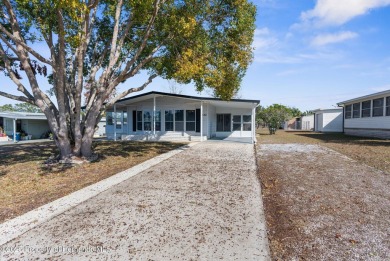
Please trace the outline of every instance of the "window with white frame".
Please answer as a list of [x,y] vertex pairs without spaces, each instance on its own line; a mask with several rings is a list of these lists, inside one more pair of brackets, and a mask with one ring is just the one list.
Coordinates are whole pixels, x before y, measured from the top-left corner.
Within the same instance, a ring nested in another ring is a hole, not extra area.
[[362,102],[362,111],[361,116],[362,118],[367,117],[371,117],[371,100],[367,101]]
[[360,103],[354,103],[353,106],[353,112],[352,117],[355,118],[360,118]]
[[252,127],[252,122],[251,117],[252,119],[251,115],[244,115],[242,116],[243,120],[243,126],[242,130],[245,131],[251,131]]
[[186,110],[186,131],[195,131],[195,126],[196,128],[195,122],[195,118],[196,118],[195,114],[195,110]]
[[136,112],[137,124],[137,131],[141,131],[143,130],[143,126],[142,113],[143,115],[142,111],[138,111]]
[[231,114],[217,114],[217,132],[231,132]]
[[351,119],[352,117],[352,105],[347,105],[345,108],[345,119]]
[[373,117],[383,116],[384,104],[384,98],[377,98],[379,99],[374,99],[373,102]]
[[143,123],[144,131],[151,131],[152,129],[152,112],[150,111],[143,111]]
[[159,111],[155,111],[155,130],[157,131],[161,131],[161,112]]
[[174,131],[184,131],[184,110],[175,110],[175,120],[174,124],[175,128]]
[[107,112],[106,115],[106,125],[110,126],[114,125],[113,116],[113,112]]
[[386,116],[390,116],[390,96],[389,96],[387,97],[386,98]]
[[173,131],[174,129],[174,127],[173,122],[174,124],[173,118],[174,120],[173,115],[173,111],[171,110],[166,110],[165,113],[165,131]]
[[233,115],[233,131],[241,131],[241,126],[242,124],[241,119],[241,115]]

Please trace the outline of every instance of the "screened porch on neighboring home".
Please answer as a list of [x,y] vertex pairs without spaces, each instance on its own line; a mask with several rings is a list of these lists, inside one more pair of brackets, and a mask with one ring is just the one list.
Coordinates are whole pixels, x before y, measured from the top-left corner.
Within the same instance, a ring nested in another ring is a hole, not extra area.
[[239,100],[223,101],[219,99],[155,92],[151,92],[119,100],[113,107],[108,109],[106,113],[106,134],[109,139],[136,140],[159,140],[182,141],[201,141],[216,137],[217,138],[245,138],[253,143],[255,140],[255,109],[259,102],[255,100]]

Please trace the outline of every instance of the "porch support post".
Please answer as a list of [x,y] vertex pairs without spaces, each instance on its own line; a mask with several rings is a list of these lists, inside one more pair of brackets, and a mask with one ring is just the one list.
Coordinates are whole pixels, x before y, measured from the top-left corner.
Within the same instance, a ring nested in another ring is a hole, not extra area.
[[203,141],[203,101],[201,101],[200,114],[200,129],[201,141]]
[[117,141],[117,133],[116,129],[117,123],[117,115],[116,108],[116,104],[114,104],[114,141]]
[[156,114],[156,98],[154,94],[153,101],[153,132],[154,136],[156,133],[155,128],[156,130],[156,124],[155,120]]
[[13,121],[13,141],[16,142],[16,120],[18,120],[14,118]]

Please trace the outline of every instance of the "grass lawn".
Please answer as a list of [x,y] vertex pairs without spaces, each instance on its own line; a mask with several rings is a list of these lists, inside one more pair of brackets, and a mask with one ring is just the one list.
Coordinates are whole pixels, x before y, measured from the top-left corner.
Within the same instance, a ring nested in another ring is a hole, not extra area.
[[385,140],[370,138],[365,138],[345,135],[341,133],[325,133],[303,132],[291,132],[282,130],[278,130],[275,135],[269,135],[268,129],[262,129],[258,131],[258,142],[261,144],[281,144],[292,143],[315,144],[320,144],[334,150],[346,155],[351,158],[359,161],[373,167],[390,173],[390,140]]
[[58,152],[55,145],[52,142],[17,145],[8,145],[0,146],[0,223],[29,211],[87,186],[97,182],[129,168],[158,155],[169,151],[184,145],[183,143],[154,142],[141,142],[125,141],[121,142],[103,141],[99,141],[94,144],[95,150],[100,156],[98,161],[77,166],[62,165],[61,167],[47,167],[41,163]]

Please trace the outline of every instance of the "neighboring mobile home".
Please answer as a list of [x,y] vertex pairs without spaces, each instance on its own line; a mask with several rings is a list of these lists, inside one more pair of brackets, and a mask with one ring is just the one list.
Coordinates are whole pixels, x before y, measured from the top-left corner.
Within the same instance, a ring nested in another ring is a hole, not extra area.
[[303,116],[301,118],[301,130],[312,130],[310,131],[314,130],[314,114],[309,115]]
[[343,130],[343,122],[342,109],[336,108],[334,109],[318,109],[313,111],[314,115],[314,131],[319,132],[342,132]]
[[0,126],[8,136],[14,136],[15,137],[14,133],[19,133],[23,132],[27,134],[27,139],[38,139],[42,137],[46,133],[50,130],[47,120],[46,116],[42,113],[15,112],[0,112]]
[[113,107],[107,109],[106,114],[106,134],[108,139],[137,140],[195,140],[202,141],[213,137],[220,138],[228,138],[254,142],[256,141],[255,134],[255,109],[261,101],[253,100],[233,99],[229,101],[225,101],[215,98],[211,98],[182,95],[151,91],[147,93],[134,96],[117,101]]
[[390,139],[390,90],[380,92],[356,98],[338,103],[338,106],[343,107],[344,120],[343,129],[345,134],[357,136],[372,137]]

